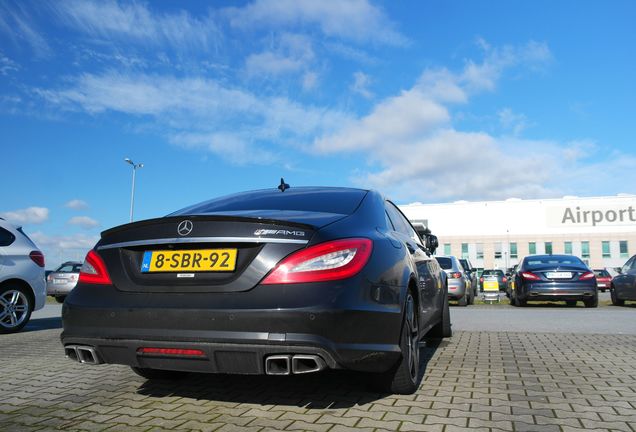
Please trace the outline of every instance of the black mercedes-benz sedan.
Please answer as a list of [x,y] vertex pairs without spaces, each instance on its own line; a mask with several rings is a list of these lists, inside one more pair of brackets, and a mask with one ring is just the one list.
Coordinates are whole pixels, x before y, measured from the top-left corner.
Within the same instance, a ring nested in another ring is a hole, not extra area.
[[517,268],[515,274],[511,276],[514,280],[511,292],[511,304],[517,306],[526,306],[528,301],[547,300],[565,301],[568,306],[575,306],[578,300],[582,301],[586,307],[598,307],[598,295],[595,275],[583,261],[576,256],[566,255],[533,255],[525,257]]
[[164,217],[127,224],[104,231],[95,247],[87,255],[78,284],[65,301],[62,314],[64,329],[61,337],[67,357],[87,364],[112,363],[127,365],[147,379],[177,377],[186,372],[287,375],[316,372],[330,367],[370,372],[383,389],[396,393],[413,393],[419,380],[419,342],[422,337],[439,338],[451,336],[446,280],[432,255],[438,240],[427,232],[423,239],[396,206],[376,191],[342,188],[284,188],[237,193],[188,207]]

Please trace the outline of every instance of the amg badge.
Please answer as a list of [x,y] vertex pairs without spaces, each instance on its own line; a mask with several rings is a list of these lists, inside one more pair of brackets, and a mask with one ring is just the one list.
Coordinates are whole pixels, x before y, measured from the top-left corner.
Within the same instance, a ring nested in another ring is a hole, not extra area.
[[254,235],[260,236],[265,235],[273,235],[294,236],[305,236],[305,232],[303,231],[278,230],[268,229],[259,229],[254,232]]

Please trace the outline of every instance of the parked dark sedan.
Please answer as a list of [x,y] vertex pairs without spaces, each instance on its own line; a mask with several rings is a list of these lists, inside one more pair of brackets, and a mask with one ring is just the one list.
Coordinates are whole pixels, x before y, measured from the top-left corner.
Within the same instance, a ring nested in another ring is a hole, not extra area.
[[618,306],[623,306],[625,301],[628,300],[636,301],[636,254],[629,259],[621,269],[621,273],[616,276],[612,279],[610,290],[612,303]]
[[288,375],[340,368],[373,373],[373,380],[385,390],[397,393],[411,393],[417,389],[420,370],[418,343],[422,337],[441,338],[451,335],[446,283],[440,268],[431,255],[437,242],[431,234],[423,241],[397,207],[374,191],[340,188],[283,188],[241,193],[207,201],[159,218],[123,225],[103,232],[97,245],[88,253],[78,284],[64,302],[62,343],[69,358],[88,364],[109,363],[129,365],[140,375],[149,379],[179,376],[186,372]]
[[511,304],[518,306],[526,306],[528,301],[537,300],[550,300],[565,301],[567,305],[574,306],[578,300],[584,301],[585,307],[598,307],[598,295],[595,275],[578,257],[567,255],[533,255],[524,258],[520,264],[514,276],[515,282],[511,297]]

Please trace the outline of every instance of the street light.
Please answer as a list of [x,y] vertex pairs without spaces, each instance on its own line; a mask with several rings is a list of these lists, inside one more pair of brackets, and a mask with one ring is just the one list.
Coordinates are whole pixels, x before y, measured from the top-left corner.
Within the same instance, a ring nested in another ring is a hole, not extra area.
[[134,221],[133,220],[134,203],[135,185],[135,179],[136,169],[139,168],[143,168],[143,163],[136,164],[129,158],[125,158],[124,161],[132,166],[133,169],[132,174],[132,189],[131,193],[130,216],[130,222]]

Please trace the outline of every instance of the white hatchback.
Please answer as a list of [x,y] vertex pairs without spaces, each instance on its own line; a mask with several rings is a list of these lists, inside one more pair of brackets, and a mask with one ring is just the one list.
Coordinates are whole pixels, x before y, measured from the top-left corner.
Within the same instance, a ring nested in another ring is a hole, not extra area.
[[33,311],[40,309],[44,306],[46,299],[46,288],[44,264],[44,255],[20,227],[15,227],[0,217],[0,334],[16,332],[22,329],[28,322]]

